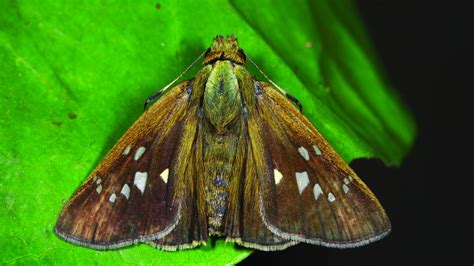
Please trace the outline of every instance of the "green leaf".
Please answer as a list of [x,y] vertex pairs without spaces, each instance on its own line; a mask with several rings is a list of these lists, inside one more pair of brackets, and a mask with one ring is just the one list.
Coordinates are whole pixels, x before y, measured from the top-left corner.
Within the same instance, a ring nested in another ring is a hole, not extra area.
[[[0,6],[0,58],[2,66],[0,73],[0,207],[0,264],[62,263],[67,264],[182,264],[187,263],[220,265],[236,263],[250,254],[252,250],[237,248],[220,240],[206,247],[188,251],[166,252],[140,245],[113,251],[101,252],[68,244],[54,235],[53,226],[64,203],[115,142],[142,112],[144,99],[165,85],[206,49],[215,35],[233,33],[238,36],[242,48],[271,78],[301,101],[304,107],[304,112],[347,161],[361,157],[378,157],[388,164],[398,164],[411,146],[415,133],[414,122],[378,69],[378,64],[356,11],[351,2],[325,0],[309,4],[305,1],[257,1],[191,1],[143,1],[80,1],[33,0],[29,1],[1,1]],[[193,76],[195,69],[186,76]]]

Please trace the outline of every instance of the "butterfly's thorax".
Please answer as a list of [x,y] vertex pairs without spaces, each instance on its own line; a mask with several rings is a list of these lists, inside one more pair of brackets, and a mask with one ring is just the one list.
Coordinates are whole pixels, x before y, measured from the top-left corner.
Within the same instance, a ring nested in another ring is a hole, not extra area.
[[205,86],[203,103],[204,123],[203,127],[204,145],[204,156],[206,187],[207,215],[210,234],[221,235],[223,228],[223,220],[228,206],[229,184],[232,178],[232,166],[235,159],[236,151],[236,147],[243,124],[242,114],[243,106],[237,78],[234,72],[234,67],[232,61],[217,61],[213,65],[208,79]]
[[212,125],[217,133],[224,134],[228,125],[232,123],[238,116],[241,112],[242,108],[242,103],[237,78],[233,70],[233,63],[230,61],[216,61],[213,66],[209,77],[205,86],[203,106],[205,116]]

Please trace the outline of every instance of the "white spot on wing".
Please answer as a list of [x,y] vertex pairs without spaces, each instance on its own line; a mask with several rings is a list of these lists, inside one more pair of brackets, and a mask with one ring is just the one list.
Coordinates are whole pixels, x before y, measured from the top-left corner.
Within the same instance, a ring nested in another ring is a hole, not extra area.
[[96,188],[96,192],[100,194],[102,190],[102,185],[98,185]]
[[131,149],[131,144],[130,144],[128,145],[127,145],[125,149],[124,149],[122,154],[124,155],[128,155]]
[[349,181],[353,182],[351,181],[353,181],[353,177],[349,175],[348,177]]
[[348,178],[344,178],[343,180],[346,185],[350,183],[348,182],[350,182]]
[[315,199],[316,201],[320,195],[323,194],[322,188],[321,188],[319,184],[315,184],[314,188],[313,186],[313,191]]
[[274,172],[274,180],[276,185],[278,185],[283,177],[282,173],[277,169],[275,167]]
[[301,194],[306,187],[309,183],[309,180],[307,172],[306,171],[304,172],[296,172],[296,177],[298,189],[300,194]]
[[98,176],[94,176],[93,179],[94,183],[98,178]]
[[146,150],[146,148],[142,146],[138,148],[134,156],[134,160],[139,160]]
[[117,197],[116,196],[114,192],[109,198],[109,200],[112,204],[113,203],[115,202]]
[[160,175],[160,176],[165,183],[167,183],[169,174],[169,170],[168,168],[164,170]]
[[331,192],[330,194],[329,192],[328,197],[329,202],[331,202],[335,201],[336,198],[335,197]]
[[144,193],[147,180],[147,172],[139,172],[137,171],[134,178],[134,185],[140,190],[142,194]]
[[315,152],[315,154],[319,156],[323,154],[322,153],[318,146],[315,144],[314,143],[313,148]]
[[101,184],[102,181],[101,178],[98,178],[96,181],[97,186],[98,185]]
[[301,147],[297,149],[299,150],[298,151],[302,157],[306,160],[309,160],[310,158],[308,151],[305,149],[307,148]]
[[130,186],[129,188],[128,184],[126,184],[122,187],[121,191],[121,195],[122,194],[128,199],[129,199],[130,193]]
[[345,194],[346,192],[346,195],[349,191],[349,187],[345,184],[342,185],[342,187]]

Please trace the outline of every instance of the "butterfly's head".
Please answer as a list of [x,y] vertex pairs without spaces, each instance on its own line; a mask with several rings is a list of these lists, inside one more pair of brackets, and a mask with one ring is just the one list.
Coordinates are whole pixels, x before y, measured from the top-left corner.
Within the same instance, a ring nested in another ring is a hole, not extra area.
[[211,64],[217,61],[229,60],[235,63],[241,64],[245,64],[246,57],[244,51],[240,48],[236,37],[232,35],[228,36],[225,39],[221,34],[215,37],[211,46],[207,51],[205,55],[205,59],[203,64]]

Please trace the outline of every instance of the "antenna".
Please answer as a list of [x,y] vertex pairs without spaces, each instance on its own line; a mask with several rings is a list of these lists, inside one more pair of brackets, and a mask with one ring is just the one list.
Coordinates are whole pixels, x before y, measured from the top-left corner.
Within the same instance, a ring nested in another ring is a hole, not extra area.
[[252,59],[246,55],[247,58],[256,69],[273,85],[278,91],[284,95],[289,99],[295,104],[297,105],[301,113],[303,108],[300,102],[293,96],[284,90],[266,75]]
[[151,96],[145,101],[144,105],[144,109],[146,109],[146,108],[149,103],[153,101],[166,91],[168,89],[177,81],[187,72],[206,54],[207,50],[206,50],[200,54],[188,67],[171,82],[167,85]]

